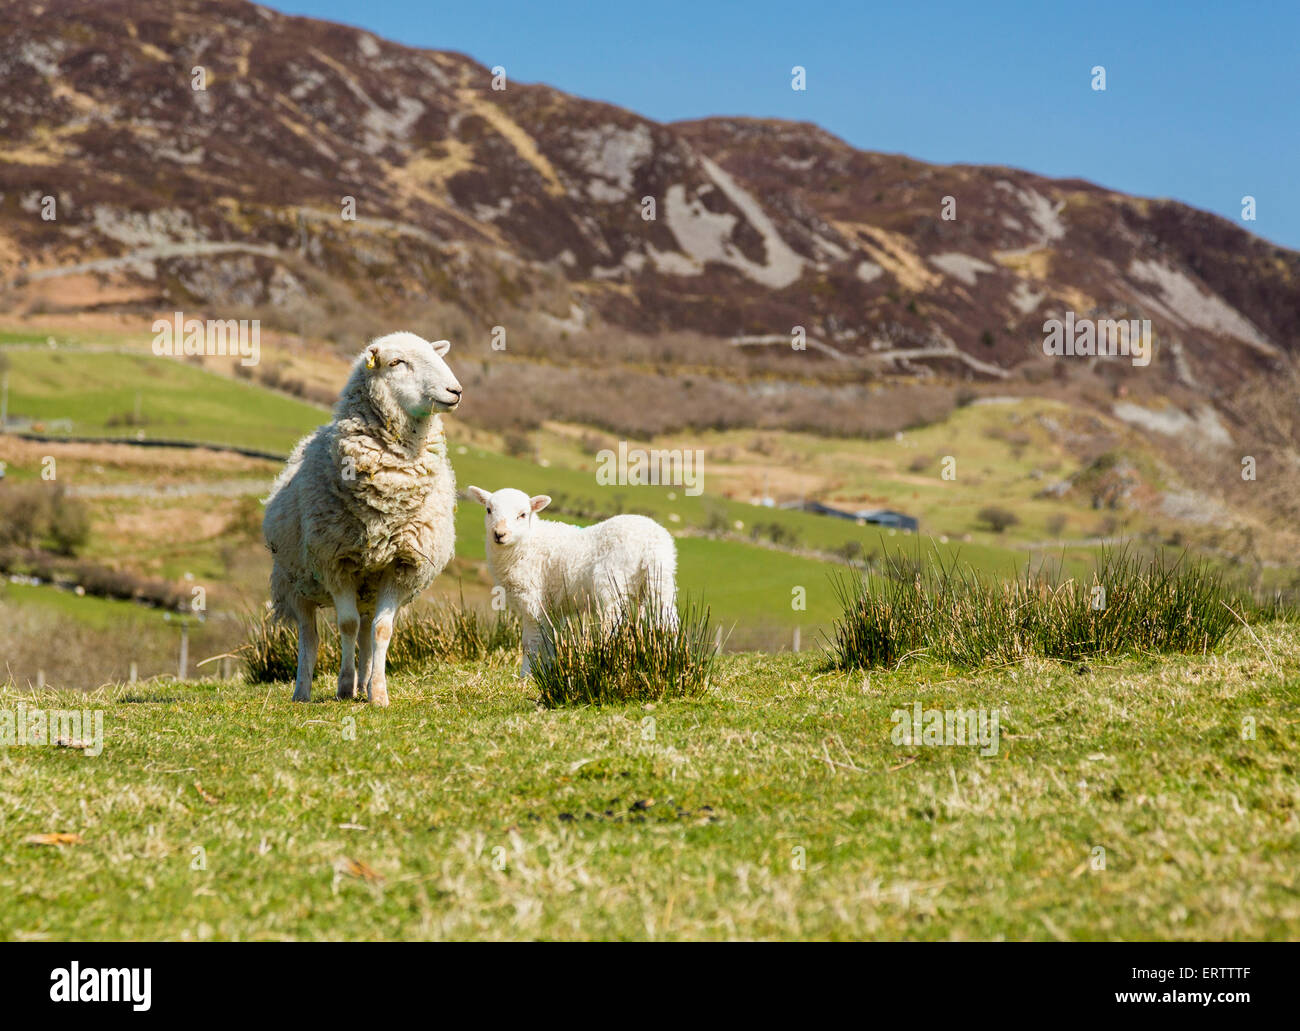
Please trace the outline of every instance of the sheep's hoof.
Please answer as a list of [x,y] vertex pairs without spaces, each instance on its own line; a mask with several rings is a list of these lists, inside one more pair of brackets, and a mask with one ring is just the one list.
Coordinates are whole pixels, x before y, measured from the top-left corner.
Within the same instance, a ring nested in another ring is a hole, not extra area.
[[342,675],[340,675],[337,688],[336,696],[339,701],[353,700],[356,696],[356,680],[355,675],[346,678]]
[[305,690],[301,689],[295,689],[293,696],[293,702],[310,702],[311,698],[310,690],[309,688]]
[[386,685],[379,685],[371,688],[368,692],[368,699],[370,703],[378,707],[388,707],[389,701]]

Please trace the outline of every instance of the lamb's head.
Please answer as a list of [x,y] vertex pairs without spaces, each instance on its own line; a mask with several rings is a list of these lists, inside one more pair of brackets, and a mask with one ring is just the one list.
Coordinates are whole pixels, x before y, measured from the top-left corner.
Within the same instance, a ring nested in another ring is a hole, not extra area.
[[433,412],[447,412],[456,408],[461,398],[463,388],[442,357],[451,348],[448,340],[429,342],[412,333],[398,332],[374,340],[362,355],[368,393],[380,411],[399,409],[414,421],[426,420]]
[[531,496],[517,489],[507,488],[490,493],[473,485],[465,489],[468,496],[485,507],[485,528],[489,544],[505,547],[515,546],[529,535],[536,521],[536,515],[550,503],[551,498],[545,495]]

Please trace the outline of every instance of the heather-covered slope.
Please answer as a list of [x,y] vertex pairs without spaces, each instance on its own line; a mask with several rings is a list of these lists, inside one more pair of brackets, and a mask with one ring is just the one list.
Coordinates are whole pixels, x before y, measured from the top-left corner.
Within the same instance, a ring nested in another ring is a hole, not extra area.
[[[437,298],[489,326],[528,311],[571,334],[609,324],[641,331],[783,338],[802,325],[810,338],[804,369],[866,363],[876,369],[998,379],[1020,363],[1041,361],[1042,322],[1069,309],[1086,318],[1151,319],[1157,359],[1140,373],[1154,389],[1213,394],[1296,347],[1300,328],[1300,255],[1268,244],[1224,220],[1176,203],[1129,198],[1080,181],[1054,180],[1006,168],[930,165],[905,157],[859,151],[812,125],[728,118],[664,125],[545,86],[515,83],[494,91],[492,71],[457,53],[414,50],[348,27],[283,15],[237,0],[16,0],[0,10],[0,272],[10,311],[31,304],[287,308],[322,297],[397,305]],[[56,221],[42,220],[43,197],[57,199]],[[354,198],[356,220],[343,218],[345,198]],[[643,219],[644,198],[654,198],[655,219]],[[943,218],[944,198],[952,198],[956,219]]]

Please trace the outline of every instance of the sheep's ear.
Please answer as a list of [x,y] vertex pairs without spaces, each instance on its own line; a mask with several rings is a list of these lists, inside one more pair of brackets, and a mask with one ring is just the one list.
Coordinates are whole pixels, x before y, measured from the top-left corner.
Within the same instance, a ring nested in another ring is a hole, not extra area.
[[378,343],[372,343],[367,349],[365,353],[365,365],[367,369],[374,369],[379,361],[380,349]]
[[451,345],[449,340],[440,340],[431,342],[435,353],[440,356],[445,355],[449,350]]
[[548,506],[553,499],[549,496],[543,495],[533,496],[530,500],[530,505],[531,511],[535,513],[539,512]]
[[489,492],[475,486],[468,486],[466,489],[467,496],[482,505],[486,507],[490,496]]

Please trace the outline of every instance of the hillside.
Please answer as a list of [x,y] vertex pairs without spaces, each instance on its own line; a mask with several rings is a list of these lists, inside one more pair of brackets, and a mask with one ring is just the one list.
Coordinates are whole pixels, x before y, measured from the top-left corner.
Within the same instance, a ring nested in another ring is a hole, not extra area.
[[[411,49],[352,28],[280,14],[237,0],[14,0],[0,12],[5,93],[0,103],[0,280],[9,284],[9,307],[264,310],[291,324],[378,306],[460,312],[465,330],[484,341],[492,325],[574,336],[611,331],[788,340],[793,326],[806,328],[809,351],[769,348],[780,368],[806,377],[897,373],[1001,381],[1021,366],[1043,367],[1042,323],[1071,309],[1082,318],[1151,319],[1157,356],[1148,369],[1110,361],[1107,375],[1180,401],[1211,398],[1295,351],[1300,323],[1300,254],[1268,244],[1225,220],[1171,202],[1128,197],[1076,180],[1053,180],[1009,168],[929,165],[906,157],[860,151],[812,125],[720,118],[666,125],[544,85],[508,82],[496,91],[492,71],[457,53]],[[43,197],[57,199],[57,220],[42,220]],[[643,220],[643,198],[654,199],[655,219]],[[355,202],[355,220],[343,218],[344,197]],[[940,207],[951,197],[957,217],[945,220]]]

